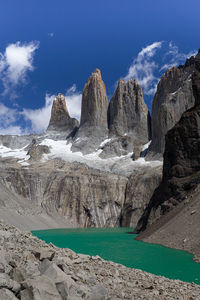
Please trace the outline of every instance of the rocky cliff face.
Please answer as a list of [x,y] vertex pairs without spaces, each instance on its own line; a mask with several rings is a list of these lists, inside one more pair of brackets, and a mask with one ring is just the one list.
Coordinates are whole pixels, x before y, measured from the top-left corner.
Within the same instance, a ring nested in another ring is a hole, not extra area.
[[66,132],[66,136],[69,135],[77,129],[79,125],[79,123],[75,118],[71,118],[68,111],[66,104],[65,98],[62,94],[58,94],[58,95],[53,102],[50,121],[48,126],[47,131],[62,131]]
[[80,128],[79,135],[82,130],[84,133],[87,137],[87,133],[95,135],[95,133],[103,135],[107,134],[107,114],[108,102],[105,85],[102,79],[100,70],[96,69],[88,80],[83,90],[82,105],[81,115]]
[[[192,108],[184,113],[179,122],[166,134],[166,143],[164,157],[163,177],[162,182],[159,187],[155,191],[144,213],[137,226],[137,231],[143,231],[147,228],[146,232],[140,236],[147,236],[148,240],[158,241],[162,240],[161,236],[165,235],[164,239],[165,243],[176,245],[177,249],[183,247],[189,251],[196,253],[200,250],[199,239],[199,221],[193,222],[193,214],[199,215],[199,208],[198,193],[200,181],[200,92],[200,72],[195,72],[192,77],[192,86],[194,91],[195,101],[196,105]],[[173,230],[174,226],[176,226],[176,231]],[[161,234],[159,239],[159,232]]]
[[130,79],[127,83],[123,80],[119,80],[117,88],[113,96],[110,101],[108,111],[108,119],[109,131],[111,135],[123,136],[125,134],[129,135],[135,138],[140,140],[144,144],[149,140],[150,134],[150,115],[147,107],[144,101],[143,96],[142,89],[139,85],[136,80]]
[[1,204],[0,217],[14,225],[23,228],[38,229],[68,226],[83,227],[110,227],[123,225],[130,226],[135,226],[146,206],[152,193],[157,186],[159,181],[161,167],[156,168],[148,167],[138,168],[130,178],[123,176],[93,169],[83,164],[77,163],[67,163],[57,159],[41,163],[36,161],[32,158],[29,162],[29,166],[23,167],[16,163],[15,160],[3,159],[0,162],[0,180]]
[[177,67],[179,68],[174,67],[169,70],[162,76],[157,88],[152,107],[152,144],[151,142],[149,157],[156,154],[160,153],[162,155],[164,151],[165,141],[165,134],[178,122],[180,118],[183,113],[194,105],[194,99],[192,87],[192,82],[191,78],[192,74],[195,69],[195,61],[194,57],[192,57],[186,61],[185,65]]
[[80,126],[76,135],[73,145],[72,150],[81,150],[81,152],[86,153],[94,151],[101,142],[103,140],[107,137],[108,133],[107,114],[108,102],[105,85],[102,79],[100,70],[96,69],[92,74],[85,85],[83,91],[82,102],[81,115]]
[[120,225],[124,227],[135,227],[138,221],[142,215],[150,200],[152,196],[154,191],[159,185],[161,181],[162,177],[162,165],[154,168],[149,167],[139,170],[133,173],[129,178],[126,188],[126,192],[124,205],[122,209],[121,217],[120,221]]

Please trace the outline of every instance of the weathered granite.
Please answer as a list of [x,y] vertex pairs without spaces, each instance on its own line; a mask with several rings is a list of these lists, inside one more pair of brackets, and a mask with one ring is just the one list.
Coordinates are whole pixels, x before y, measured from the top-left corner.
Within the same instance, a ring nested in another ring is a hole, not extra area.
[[[184,113],[179,122],[166,134],[166,143],[164,155],[163,176],[161,183],[154,193],[149,203],[137,225],[136,231],[140,232],[145,231],[139,236],[146,240],[154,242],[162,243],[186,250],[191,252],[199,256],[200,245],[199,244],[199,218],[197,218],[199,214],[199,204],[200,172],[200,93],[200,72],[195,72],[192,77],[192,84],[194,91],[195,101],[196,105]],[[195,218],[195,222],[191,221]],[[192,216],[196,213],[195,217]],[[183,242],[184,240],[188,243]]]
[[68,111],[65,98],[60,92],[53,102],[51,113],[51,116],[47,130],[48,131],[62,131],[66,132],[66,137],[71,134],[73,135],[77,129],[79,125],[79,123],[75,118],[71,118]]
[[80,151],[84,153],[89,153],[96,149],[103,139],[105,139],[108,134],[107,113],[108,106],[108,102],[105,85],[102,79],[100,70],[96,69],[92,74],[85,85],[83,91],[82,102],[81,115],[80,126],[75,136],[74,142],[72,148],[73,151]]
[[140,140],[141,144],[145,144],[149,139],[151,135],[150,124],[150,115],[147,107],[144,101],[142,89],[135,79],[130,79],[127,83],[123,80],[119,80],[117,88],[115,92],[110,101],[108,111],[108,121],[109,131],[111,135],[123,136],[125,134],[132,136],[136,139]]
[[147,155],[150,159],[158,153],[160,153],[161,158],[164,151],[165,143],[165,135],[180,119],[182,114],[187,110],[193,106],[195,101],[194,99],[192,87],[192,82],[191,78],[192,74],[195,69],[195,58],[191,57],[190,59],[186,60],[186,63],[182,66],[172,68],[166,71],[165,73],[161,78],[158,84],[156,93],[153,101],[152,108],[152,141],[148,155]]

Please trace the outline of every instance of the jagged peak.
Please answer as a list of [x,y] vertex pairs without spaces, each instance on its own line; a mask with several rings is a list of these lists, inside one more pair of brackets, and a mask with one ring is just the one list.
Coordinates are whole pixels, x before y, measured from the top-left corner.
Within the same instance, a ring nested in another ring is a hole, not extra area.
[[106,94],[106,88],[104,82],[103,82],[100,69],[96,68],[92,73],[88,80],[88,82],[87,82],[85,87],[92,82],[101,84],[103,87]]
[[60,93],[58,93],[53,102],[51,113],[51,116],[48,128],[48,130],[54,130],[58,129],[58,130],[62,129],[63,130],[67,130],[71,131],[72,130],[77,126],[78,126],[78,122],[77,120],[70,117],[69,112],[66,105],[66,101],[64,95]]
[[92,74],[94,76],[98,76],[101,80],[102,78],[100,69],[96,68]]

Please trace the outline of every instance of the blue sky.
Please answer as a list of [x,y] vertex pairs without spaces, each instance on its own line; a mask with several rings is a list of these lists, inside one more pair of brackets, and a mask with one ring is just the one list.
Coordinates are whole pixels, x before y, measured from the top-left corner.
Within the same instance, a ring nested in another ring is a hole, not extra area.
[[199,13],[200,9],[200,0],[185,1],[175,0],[162,1],[158,0],[126,0],[122,1],[116,0],[75,0],[71,1],[65,0],[54,1],[50,0],[8,0],[0,2],[0,133],[20,134],[43,131],[48,124],[52,100],[58,92],[65,94],[68,107],[71,115],[78,118],[80,114],[81,93],[84,85],[93,70],[97,67],[101,69],[103,79],[107,88],[108,98],[112,96],[118,79],[123,78],[127,80],[132,77],[136,78],[143,87],[145,101],[150,109],[157,82],[159,78],[168,67],[181,64],[200,47],[200,37],[199,33],[200,23]]

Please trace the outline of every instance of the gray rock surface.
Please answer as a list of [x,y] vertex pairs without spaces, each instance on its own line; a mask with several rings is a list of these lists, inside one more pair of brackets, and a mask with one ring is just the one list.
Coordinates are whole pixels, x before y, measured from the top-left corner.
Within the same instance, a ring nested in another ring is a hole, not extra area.
[[66,137],[71,134],[75,132],[79,125],[79,123],[75,118],[71,118],[67,109],[65,98],[62,94],[58,94],[58,95],[53,102],[51,113],[51,116],[47,130],[48,131],[61,131],[66,132]]
[[144,101],[142,89],[135,79],[130,79],[127,83],[123,80],[119,80],[117,88],[115,92],[110,101],[108,111],[108,122],[109,130],[110,134],[123,136],[125,134],[132,136],[136,139],[140,140],[141,144],[147,143],[150,137],[150,115],[147,107]]
[[72,150],[76,151],[80,151],[84,153],[89,153],[96,149],[99,144],[105,139],[108,134],[107,113],[108,106],[108,102],[105,85],[102,79],[100,70],[96,69],[92,74],[85,85],[83,90],[82,103],[81,115],[80,126],[77,133],[76,132],[75,141],[73,144]]
[[161,181],[162,177],[162,166],[159,166],[155,168],[144,168],[143,170],[139,170],[129,177],[129,180],[127,184],[125,200],[121,216],[121,226],[128,227],[135,227],[138,221],[142,215],[150,200],[152,196],[154,191],[159,185]]
[[195,106],[184,113],[179,122],[166,134],[166,145],[164,154],[163,177],[161,183],[154,193],[149,203],[137,225],[137,230],[142,233],[138,237],[152,242],[157,242],[161,244],[173,246],[180,249],[184,249],[198,256],[199,261],[200,246],[199,242],[200,210],[199,196],[200,184],[200,96],[200,56],[199,58],[199,69],[192,76],[192,85],[194,90],[195,102]]
[[[0,162],[0,218],[22,229],[37,229],[69,227],[92,227],[119,226],[122,213],[124,209],[124,203],[129,196],[126,191],[127,187],[127,183],[131,180],[131,186],[136,187],[139,192],[139,182],[141,178],[141,189],[143,189],[144,177],[150,174],[159,172],[159,167],[158,169],[152,165],[140,165],[140,163],[131,166],[130,162],[121,160],[121,163],[113,163],[111,172],[93,169],[81,163],[69,163],[56,159],[44,162],[38,162],[34,160],[29,161],[30,165],[24,167],[10,159],[2,159]],[[147,198],[145,194],[140,194],[142,198],[130,196],[129,203],[132,201],[132,207],[135,212],[142,201],[146,202]],[[131,179],[124,175],[119,175],[121,171],[123,173],[123,167],[127,171],[126,162],[130,168]],[[149,180],[149,191],[153,192],[156,187],[152,178],[152,184]],[[130,219],[126,210],[126,219]],[[139,217],[138,210],[135,219]],[[133,178],[136,176],[137,180]]]
[[40,161],[42,158],[43,154],[51,153],[50,152],[50,150],[48,146],[44,145],[39,145],[36,140],[37,139],[33,139],[31,144],[27,147],[29,149],[27,153],[30,157],[29,159],[32,160]]
[[1,288],[0,291],[0,299],[3,300],[18,300],[18,298],[9,290],[5,288]]
[[[9,233],[10,238],[8,240],[3,233],[0,237],[0,252],[3,250],[9,255],[11,260],[16,262],[12,265],[13,273],[16,268],[22,272],[26,272],[26,277],[19,282],[14,284],[18,286],[14,291],[8,290],[13,288],[13,280],[6,274],[2,273],[2,277],[6,279],[4,283],[10,287],[0,289],[0,297],[6,295],[7,298],[0,298],[2,300],[14,300],[18,299],[25,300],[78,300],[83,299],[87,300],[130,299],[136,300],[141,299],[148,300],[177,299],[200,300],[200,286],[190,283],[182,282],[178,280],[171,280],[160,276],[156,276],[140,270],[127,268],[119,264],[104,260],[98,256],[89,256],[76,253],[69,249],[61,249],[56,247],[52,244],[47,244],[27,232],[21,232],[12,226],[6,225],[0,221],[0,231]],[[43,248],[46,252],[54,252],[55,254],[51,261],[48,260],[40,261],[38,257],[33,254],[39,249]],[[30,272],[29,263],[30,259],[38,266],[39,272],[36,274]]]
[[152,141],[149,152],[147,156],[150,158],[160,152],[161,157],[164,151],[165,143],[165,134],[178,122],[182,115],[185,111],[193,106],[195,102],[192,89],[192,83],[191,76],[195,68],[194,57],[192,57],[182,66],[177,67],[179,68],[174,67],[166,71],[164,75],[161,78],[158,84],[156,93],[153,101],[152,108]]
[[104,159],[105,159],[118,156],[123,156],[133,152],[134,150],[135,145],[135,141],[132,137],[128,136],[122,136],[120,137],[113,137],[110,139],[104,144],[102,146],[100,145],[99,149],[102,149],[102,151],[99,156],[100,157]]

